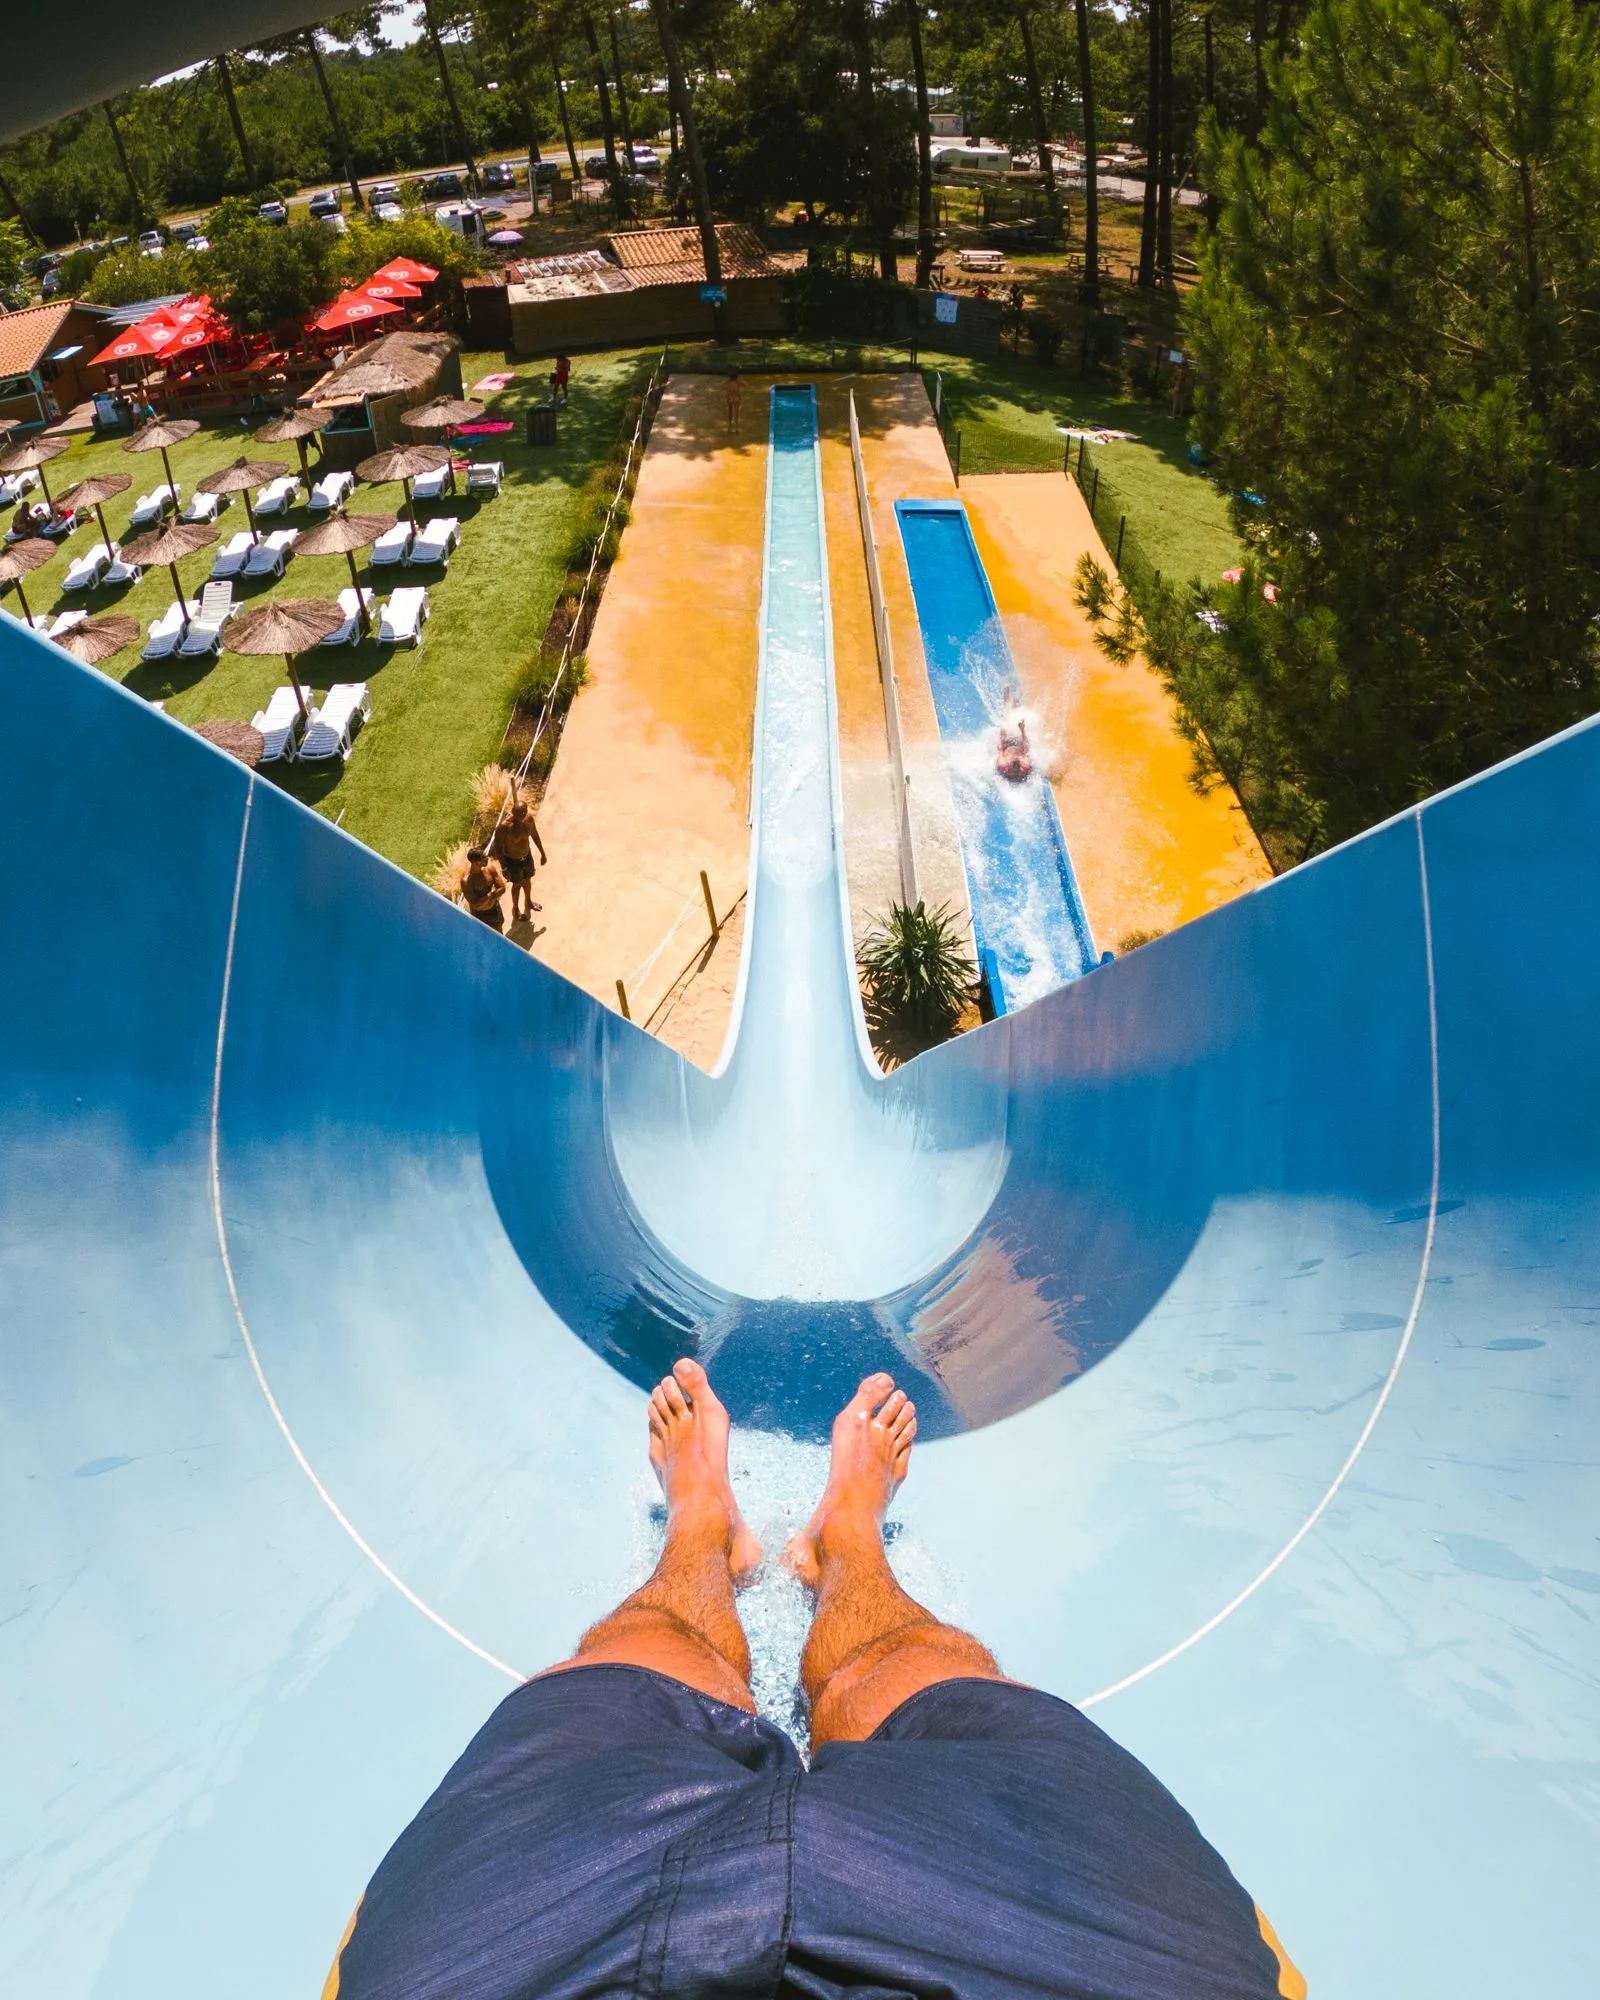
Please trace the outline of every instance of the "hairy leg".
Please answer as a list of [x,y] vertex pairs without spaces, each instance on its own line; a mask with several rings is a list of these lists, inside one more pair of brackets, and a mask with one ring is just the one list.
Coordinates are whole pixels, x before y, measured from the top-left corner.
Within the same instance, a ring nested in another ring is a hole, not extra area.
[[698,1363],[681,1359],[651,1394],[649,1458],[660,1480],[668,1507],[668,1530],[662,1555],[650,1580],[584,1635],[574,1656],[549,1672],[600,1664],[629,1664],[652,1669],[735,1706],[753,1710],[748,1648],[735,1606],[735,1584],[758,1566],[762,1550],[740,1515],[726,1471],[729,1418]]
[[884,1550],[881,1526],[889,1501],[906,1475],[916,1430],[915,1407],[884,1373],[867,1377],[834,1423],[829,1483],[810,1524],[788,1544],[786,1559],[796,1575],[816,1593],[816,1610],[801,1664],[801,1679],[812,1708],[812,1743],[865,1740],[904,1700],[927,1687],[952,1678],[1004,1679],[992,1654],[972,1636],[941,1622],[905,1592],[892,1575]]

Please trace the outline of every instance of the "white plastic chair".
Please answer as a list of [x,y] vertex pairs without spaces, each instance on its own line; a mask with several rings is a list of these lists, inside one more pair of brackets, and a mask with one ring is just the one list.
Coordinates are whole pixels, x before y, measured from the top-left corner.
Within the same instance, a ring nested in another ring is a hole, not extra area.
[[237,531],[216,553],[210,573],[212,581],[241,575],[256,542],[248,531]]
[[112,558],[102,577],[102,584],[107,587],[123,587],[138,583],[142,578],[145,570],[140,566],[124,562],[118,545],[113,545]]
[[344,616],[344,623],[320,642],[325,647],[340,646],[357,642],[361,635],[364,621],[362,617],[363,603],[369,621],[376,601],[375,592],[363,591],[359,597],[355,588],[347,586],[338,595],[338,604]]
[[500,461],[470,462],[467,472],[467,489],[469,494],[476,493],[492,495],[498,494],[504,475],[504,463]]
[[255,499],[254,508],[257,515],[273,515],[285,513],[300,491],[299,479],[291,474],[274,480],[260,490]]
[[447,568],[450,552],[459,541],[461,524],[457,517],[439,516],[423,525],[416,536],[407,560],[412,566],[435,565]]
[[176,486],[160,485],[139,499],[130,518],[130,525],[143,527],[156,525],[175,507],[182,490],[181,483]]
[[93,588],[100,583],[113,558],[113,551],[103,542],[98,542],[70,564],[61,586],[63,592],[69,594]]
[[209,524],[214,523],[223,509],[229,504],[231,496],[222,494],[197,492],[183,510],[182,517],[184,522]]
[[297,752],[300,761],[318,761],[338,756],[347,762],[352,750],[352,734],[356,721],[370,719],[371,709],[369,690],[365,683],[334,685],[318,709],[313,711]]
[[249,577],[270,576],[281,577],[293,552],[293,546],[298,538],[298,530],[277,530],[261,540],[250,552],[243,568],[243,574]]
[[386,603],[381,617],[378,637],[380,643],[392,645],[420,645],[422,641],[422,626],[429,616],[431,609],[428,590],[424,587],[405,587],[394,591]]
[[327,474],[314,485],[307,504],[311,512],[329,512],[341,508],[355,488],[354,474],[347,470]]
[[234,603],[232,582],[209,582],[203,591],[200,605],[180,643],[178,650],[180,655],[194,657],[220,650],[222,629],[238,608]]
[[0,477],[0,507],[12,507],[25,494],[40,483],[37,471],[25,470],[11,475]]
[[369,562],[374,565],[398,564],[405,560],[410,549],[413,534],[407,521],[399,521],[394,528],[388,530],[373,543],[369,552]]
[[445,465],[434,471],[421,474],[413,480],[414,499],[432,501],[442,497],[450,480],[451,468]]
[[145,661],[168,657],[175,651],[183,634],[185,620],[184,607],[174,599],[164,612],[151,626],[141,657]]
[[262,761],[292,760],[296,754],[296,739],[301,721],[301,708],[293,687],[280,687],[274,691],[266,710],[258,712],[252,717],[252,725],[263,737]]

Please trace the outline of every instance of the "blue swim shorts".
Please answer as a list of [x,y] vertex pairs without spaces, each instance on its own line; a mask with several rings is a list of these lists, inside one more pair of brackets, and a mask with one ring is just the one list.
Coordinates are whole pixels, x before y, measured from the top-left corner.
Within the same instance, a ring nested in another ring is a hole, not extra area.
[[327,1984],[338,2000],[590,2000],[618,1994],[664,2000],[833,2000],[844,1994],[990,2000],[1027,1994],[1087,2000],[1268,2000],[1305,1989],[1265,1936],[1250,1898],[1164,1786],[1074,1707],[1034,1689],[977,1679],[948,1680],[909,1699],[864,1743],[827,1744],[807,1771],[788,1737],[767,1722],[642,1668],[595,1664],[529,1682],[502,1702],[377,1868]]

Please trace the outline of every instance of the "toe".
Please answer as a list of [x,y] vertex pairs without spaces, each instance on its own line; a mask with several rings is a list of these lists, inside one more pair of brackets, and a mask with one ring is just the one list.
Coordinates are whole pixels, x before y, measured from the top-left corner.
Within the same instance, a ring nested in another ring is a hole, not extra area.
[[669,1376],[661,1382],[660,1390],[666,1409],[671,1415],[681,1418],[689,1415],[689,1405],[683,1391],[675,1377]]
[[883,1372],[876,1372],[863,1379],[853,1400],[865,1414],[872,1414],[894,1388],[892,1377]]
[[685,1357],[679,1359],[674,1365],[672,1373],[685,1395],[692,1398],[708,1391],[709,1385],[703,1366],[691,1358]]
[[895,1388],[878,1410],[874,1420],[886,1427],[892,1427],[902,1410],[908,1406],[909,1400],[902,1389]]

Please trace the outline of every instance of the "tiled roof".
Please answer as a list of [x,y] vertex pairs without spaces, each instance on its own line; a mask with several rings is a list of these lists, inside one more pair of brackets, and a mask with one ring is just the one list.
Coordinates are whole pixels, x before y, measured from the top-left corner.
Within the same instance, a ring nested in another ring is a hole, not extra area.
[[[608,239],[615,256],[636,286],[705,282],[705,269],[698,229],[694,227],[672,227],[615,233]],[[772,276],[776,267],[762,240],[743,224],[725,223],[715,226],[723,278],[730,279]]]
[[27,374],[57,342],[57,335],[74,308],[73,300],[43,304],[0,315],[0,378]]

